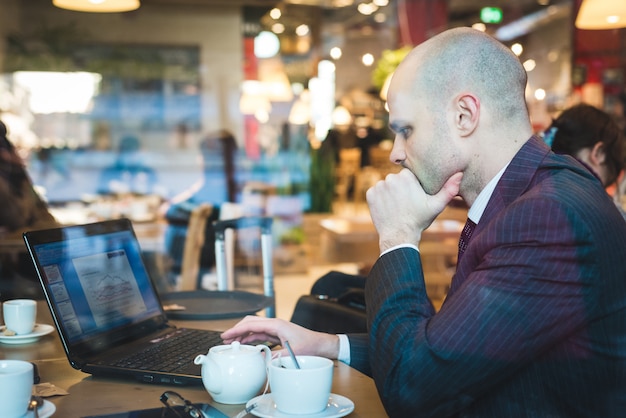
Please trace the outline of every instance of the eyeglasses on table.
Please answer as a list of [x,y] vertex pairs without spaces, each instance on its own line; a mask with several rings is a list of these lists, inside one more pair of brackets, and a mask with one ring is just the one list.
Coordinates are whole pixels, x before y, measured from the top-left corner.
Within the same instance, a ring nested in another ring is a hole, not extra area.
[[176,392],[172,391],[166,391],[161,395],[160,400],[165,406],[163,409],[161,417],[164,418],[205,418],[205,416],[199,408]]

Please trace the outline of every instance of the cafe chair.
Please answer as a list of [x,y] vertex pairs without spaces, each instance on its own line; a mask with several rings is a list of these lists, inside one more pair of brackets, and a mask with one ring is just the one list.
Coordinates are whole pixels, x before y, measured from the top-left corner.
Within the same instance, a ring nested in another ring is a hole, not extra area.
[[335,191],[338,197],[339,202],[346,204],[348,196],[353,188],[360,171],[361,161],[361,149],[354,147],[356,148],[344,148],[339,150],[339,160],[335,170],[335,176],[336,180],[335,187]]
[[189,291],[199,289],[198,280],[200,268],[200,261],[201,253],[205,243],[205,233],[207,221],[213,211],[213,206],[204,202],[192,210],[190,217],[184,244],[183,257],[180,277],[177,289],[181,291]]
[[300,296],[295,307],[290,321],[306,328],[316,331],[334,334],[341,333],[367,333],[367,321],[364,292],[365,276],[348,274],[337,271],[330,271],[315,282],[311,289],[310,294]]
[[[188,291],[197,290],[202,288],[200,273],[201,268],[202,252],[208,249],[214,250],[212,245],[205,245],[208,238],[214,239],[214,235],[207,235],[207,222],[212,222],[211,218],[214,214],[215,207],[207,203],[202,203],[193,209],[190,214],[183,250],[180,276],[176,288],[177,291]],[[220,220],[237,218],[243,216],[243,209],[241,205],[229,202],[224,202],[219,209],[219,218]],[[227,261],[227,269],[229,277],[232,278],[234,267],[234,249],[235,243],[232,231],[226,232],[225,240]]]

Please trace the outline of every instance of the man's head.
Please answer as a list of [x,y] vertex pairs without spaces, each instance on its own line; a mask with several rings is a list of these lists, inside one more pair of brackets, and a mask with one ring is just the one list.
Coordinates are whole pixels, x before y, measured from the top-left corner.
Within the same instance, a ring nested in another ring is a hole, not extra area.
[[[388,96],[390,115],[390,125],[397,135],[391,155],[392,161],[403,164],[415,174],[427,193],[435,194],[450,176],[457,172],[464,172],[460,193],[472,201],[474,188],[479,192],[485,184],[514,154],[531,134],[525,99],[526,74],[518,59],[509,49],[493,38],[481,32],[468,28],[455,28],[439,34],[413,49],[397,69],[391,81]],[[497,149],[493,149],[497,139]]]

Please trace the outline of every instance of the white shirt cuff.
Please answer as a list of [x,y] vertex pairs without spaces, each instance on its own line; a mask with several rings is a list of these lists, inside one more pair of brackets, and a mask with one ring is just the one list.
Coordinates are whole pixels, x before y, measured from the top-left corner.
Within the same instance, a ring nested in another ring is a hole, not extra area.
[[419,252],[419,251],[418,247],[412,244],[402,244],[395,246],[386,250],[379,255],[382,256],[392,251],[400,248],[404,248],[409,247],[407,248],[412,248]]
[[336,334],[339,338],[339,347],[338,360],[344,363],[349,365],[351,360],[350,355],[350,344],[347,335],[343,334]]

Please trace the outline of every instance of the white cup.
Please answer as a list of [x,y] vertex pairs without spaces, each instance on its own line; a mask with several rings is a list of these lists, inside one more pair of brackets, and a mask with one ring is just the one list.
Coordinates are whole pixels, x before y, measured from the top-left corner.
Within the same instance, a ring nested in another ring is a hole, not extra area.
[[27,412],[32,393],[33,379],[33,366],[30,362],[19,360],[0,360],[0,413],[3,418],[14,418],[24,416]]
[[27,299],[15,299],[6,301],[3,304],[3,312],[6,329],[14,332],[19,335],[23,335],[31,333],[34,329],[36,317],[37,305],[35,300]]
[[314,356],[296,356],[300,369],[296,368],[291,358],[282,357],[271,360],[269,371],[269,377],[272,397],[277,409],[286,414],[314,414],[324,411],[327,407],[331,391],[334,365],[332,361],[326,358]]

